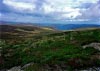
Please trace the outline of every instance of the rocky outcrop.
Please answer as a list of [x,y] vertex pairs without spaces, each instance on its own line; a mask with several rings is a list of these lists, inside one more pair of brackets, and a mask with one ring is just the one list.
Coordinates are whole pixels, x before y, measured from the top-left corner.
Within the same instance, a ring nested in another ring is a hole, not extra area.
[[6,71],[23,71],[25,70],[21,70],[21,66],[17,66],[19,67],[14,67]]
[[24,69],[34,64],[32,61],[31,63],[29,63],[23,66],[21,69]]
[[79,71],[100,71],[100,67],[92,67],[94,68],[89,68],[85,70],[76,70]]
[[82,48],[92,47],[100,51],[100,43],[91,43],[87,45],[82,46],[84,47]]
[[[58,65],[53,65],[55,66],[51,67],[47,65],[43,68],[45,69],[41,69],[41,71],[70,71],[65,68],[62,68],[62,67]],[[100,71],[100,67],[91,67],[93,68],[82,69],[84,70],[75,69],[72,71]],[[25,70],[21,68],[24,68],[20,66],[16,67],[18,66],[14,67],[8,70],[0,70],[1,71],[23,71]],[[29,64],[24,66],[24,67],[27,66],[25,67],[29,66]],[[40,70],[39,69],[39,71],[40,71]]]

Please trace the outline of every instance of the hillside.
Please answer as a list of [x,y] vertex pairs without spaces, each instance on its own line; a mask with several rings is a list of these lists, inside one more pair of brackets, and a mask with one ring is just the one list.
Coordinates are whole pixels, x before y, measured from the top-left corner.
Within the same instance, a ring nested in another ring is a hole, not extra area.
[[24,38],[26,38],[27,36],[27,38],[32,36],[35,35],[46,33],[51,33],[49,32],[57,31],[51,28],[41,27],[40,27],[32,25],[10,25],[12,24],[8,25],[7,24],[5,25],[1,24],[0,27],[0,33],[1,39],[8,39],[21,38],[19,37]]
[[69,71],[75,71],[75,69],[81,70],[79,69],[85,69],[91,67],[99,67],[100,65],[100,50],[99,52],[100,44],[100,29],[90,29],[92,30],[87,30],[67,31],[43,35],[39,35],[31,37],[29,38],[31,39],[24,38],[24,40],[20,42],[21,38],[19,39],[18,40],[18,36],[16,40],[15,39],[11,39],[15,41],[10,41],[3,39],[0,40],[0,69],[7,69],[17,66],[15,67],[19,66],[21,67],[19,68],[25,71],[48,71],[46,70],[53,71],[58,71],[62,70]]

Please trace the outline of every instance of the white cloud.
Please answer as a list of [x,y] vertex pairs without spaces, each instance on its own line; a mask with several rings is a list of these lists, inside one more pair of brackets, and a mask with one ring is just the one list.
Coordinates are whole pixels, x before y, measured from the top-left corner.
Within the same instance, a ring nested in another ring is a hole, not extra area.
[[[20,13],[20,12],[23,13],[35,13],[33,12],[38,13],[45,15],[48,15],[52,17],[52,18],[58,20],[56,19],[60,20],[58,19],[64,20],[62,19],[67,20],[67,19],[76,20],[76,19],[79,20],[77,19],[81,20],[85,19],[86,20],[92,16],[94,17],[94,16],[98,17],[98,13],[100,17],[100,11],[99,6],[96,6],[98,5],[92,7],[88,9],[83,9],[79,7],[84,3],[93,3],[93,4],[97,3],[98,0],[75,0],[77,1],[73,0],[43,0],[44,1],[40,7],[39,5],[38,2],[42,2],[42,0],[40,1],[41,0],[3,0],[3,3],[7,5],[11,10],[16,11]],[[35,6],[39,6],[39,7],[37,7]],[[38,9],[35,8],[40,8]]]
[[52,6],[52,5],[43,4],[42,8],[46,14],[48,13],[55,12],[56,9],[53,7]]
[[[67,2],[57,1],[57,0],[54,0],[52,4],[52,1],[48,0],[49,1],[43,4],[43,6],[42,7],[45,14],[50,14],[50,15],[53,14],[52,16],[54,16],[55,19],[75,19],[77,16],[81,15],[80,10],[79,8],[68,7],[65,3]],[[62,4],[64,3],[65,5],[62,7],[62,5],[59,5],[57,6],[57,4],[60,4],[60,2],[61,2]],[[63,0],[66,1],[66,0]],[[59,3],[56,2],[59,2]],[[50,2],[51,2],[51,3]],[[49,4],[48,3],[49,3]],[[57,3],[57,4],[56,3]],[[56,16],[56,17],[55,17]]]
[[62,14],[63,19],[64,18],[75,19],[76,17],[81,15],[81,13],[77,11],[75,12],[71,12],[66,14]]
[[11,7],[9,8],[12,8],[16,10],[22,11],[26,10],[25,11],[27,10],[28,11],[34,11],[35,7],[35,4],[31,3],[22,2],[18,2],[11,0],[3,0],[3,3],[9,6]]

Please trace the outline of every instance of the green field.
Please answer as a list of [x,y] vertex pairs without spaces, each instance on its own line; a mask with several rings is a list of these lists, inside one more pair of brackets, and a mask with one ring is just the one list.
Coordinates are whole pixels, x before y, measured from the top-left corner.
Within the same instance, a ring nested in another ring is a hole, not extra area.
[[83,48],[84,45],[92,43],[100,43],[100,29],[92,29],[90,30],[84,30],[78,31],[80,30],[74,31],[68,31],[52,33],[50,31],[50,33],[45,35],[45,34],[47,31],[43,34],[38,34],[34,36],[32,36],[28,38],[20,38],[18,37],[10,39],[0,39],[0,69],[8,68],[8,69],[15,66],[24,66],[26,64],[33,62],[33,65],[32,65],[23,69],[26,71],[41,71],[43,68],[43,71],[45,71],[46,67],[49,66],[49,68],[56,69],[57,67],[58,66],[63,69],[71,71],[71,70],[78,69],[84,69],[84,68],[96,66],[96,67],[100,66],[100,58],[96,57],[99,56],[100,56],[100,51],[92,47]]

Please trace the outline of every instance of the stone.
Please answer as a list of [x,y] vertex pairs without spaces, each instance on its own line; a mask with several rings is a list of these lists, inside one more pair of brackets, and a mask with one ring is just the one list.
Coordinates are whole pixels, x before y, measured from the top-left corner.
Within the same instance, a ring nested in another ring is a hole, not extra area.
[[6,71],[24,71],[22,70],[21,70],[21,66],[17,66],[19,67],[14,67]]
[[84,49],[88,47],[92,47],[100,51],[100,43],[91,43],[87,45],[84,45],[83,47]]

